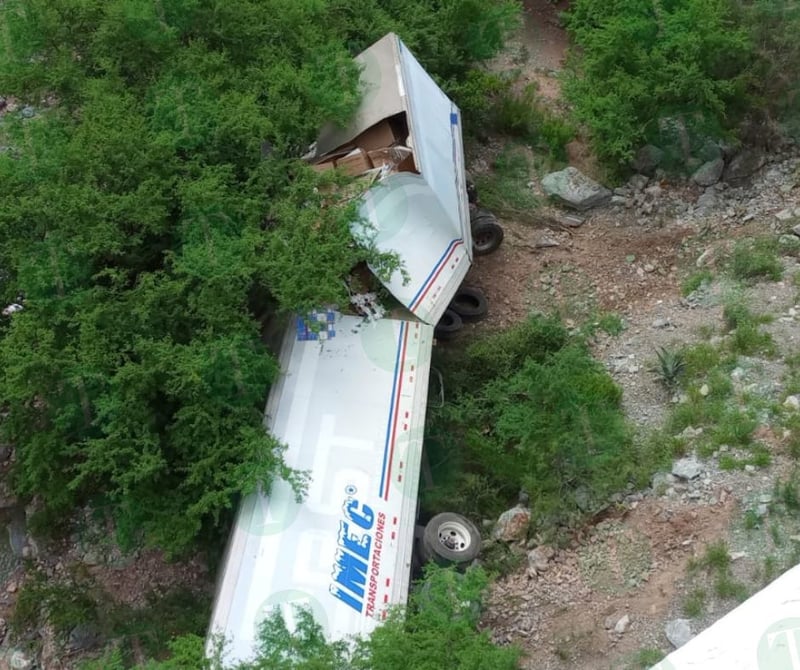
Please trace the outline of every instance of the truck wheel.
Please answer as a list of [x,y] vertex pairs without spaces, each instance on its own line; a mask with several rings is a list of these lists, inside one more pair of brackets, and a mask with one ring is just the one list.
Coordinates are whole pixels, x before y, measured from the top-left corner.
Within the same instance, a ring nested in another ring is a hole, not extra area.
[[422,560],[426,562],[432,560],[443,565],[469,563],[477,557],[480,550],[481,542],[480,534],[476,526],[464,516],[453,513],[442,513],[433,517],[426,526],[423,535],[421,545]]
[[473,245],[473,253],[476,255],[486,255],[496,250],[502,242],[504,237],[504,232],[501,226],[494,222],[483,221],[475,224],[472,231]]
[[453,299],[449,305],[449,309],[455,312],[461,317],[463,321],[471,322],[478,321],[485,317],[488,311],[488,304],[485,295],[480,289],[462,286],[458,290]]
[[457,312],[447,308],[439,321],[436,325],[434,331],[434,336],[440,340],[447,340],[452,339],[455,335],[463,326],[463,321]]

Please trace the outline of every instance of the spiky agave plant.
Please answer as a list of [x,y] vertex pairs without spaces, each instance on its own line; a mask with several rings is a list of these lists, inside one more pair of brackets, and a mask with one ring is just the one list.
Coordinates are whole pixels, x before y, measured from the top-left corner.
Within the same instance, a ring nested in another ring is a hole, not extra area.
[[653,369],[659,376],[660,380],[666,387],[671,388],[676,385],[680,376],[684,371],[686,366],[683,354],[679,351],[661,346],[656,352],[658,363]]

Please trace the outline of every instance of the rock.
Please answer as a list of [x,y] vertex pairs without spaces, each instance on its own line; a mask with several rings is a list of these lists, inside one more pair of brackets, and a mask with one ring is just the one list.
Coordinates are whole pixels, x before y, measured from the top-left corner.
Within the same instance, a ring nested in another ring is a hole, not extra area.
[[761,518],[765,517],[769,513],[769,508],[767,504],[761,503],[756,506],[755,512],[758,517]]
[[693,637],[690,621],[686,619],[675,619],[667,622],[665,629],[665,633],[668,640],[676,649],[681,647]]
[[795,250],[800,248],[800,238],[794,235],[785,234],[779,236],[778,241],[779,246],[787,250]]
[[669,487],[675,483],[676,479],[671,473],[663,472],[657,472],[652,476],[651,483],[651,489],[658,494],[663,494]]
[[618,620],[614,627],[614,632],[618,634],[624,634],[628,630],[630,623],[630,617],[627,613]]
[[542,545],[535,548],[528,553],[528,563],[530,572],[541,573],[547,571],[551,560],[555,555],[555,551],[553,548],[546,545]]
[[[537,248],[547,248],[556,247],[560,246],[560,243],[552,237],[546,234],[544,234],[536,241],[535,246]],[[798,238],[798,243],[800,243],[800,238]]]
[[498,519],[492,532],[492,539],[508,542],[523,541],[526,536],[531,517],[531,513],[530,509],[520,504],[502,513]]
[[724,160],[721,158],[717,158],[701,165],[693,174],[691,178],[693,182],[701,186],[710,186],[717,183],[721,177],[724,169]]
[[800,223],[792,228],[792,233],[795,235],[800,237]]
[[744,467],[744,471],[750,473],[754,473],[756,469],[755,465],[750,464],[746,464]]
[[541,186],[547,195],[572,208],[583,211],[599,205],[605,204],[611,200],[611,191],[595,181],[584,175],[571,165],[563,170],[545,175],[541,181]]
[[790,220],[794,218],[794,211],[790,208],[782,210],[774,215],[777,220],[781,222],[785,222]]
[[684,439],[689,440],[696,438],[703,434],[704,430],[702,427],[695,428],[692,426],[687,426],[677,437]]
[[710,391],[708,384],[704,384],[700,387],[699,392],[699,394],[704,397],[706,397],[709,395]]
[[652,323],[652,327],[658,329],[667,328],[670,324],[669,319],[665,318],[656,318]]
[[67,649],[71,651],[84,651],[96,646],[100,639],[100,633],[96,626],[86,623],[76,625],[70,630],[67,642]]
[[9,509],[15,507],[19,501],[11,489],[7,480],[4,478],[0,480],[0,509]]
[[12,670],[32,670],[34,667],[34,657],[28,652],[19,648],[12,647],[4,650],[0,657],[0,668]]
[[649,144],[640,148],[635,157],[632,163],[632,167],[639,173],[643,175],[652,176],[664,157],[664,151],[658,147]]
[[630,189],[635,193],[642,192],[648,184],[649,179],[646,175],[642,174],[635,174],[630,177],[627,184],[629,189]]
[[700,214],[704,214],[716,206],[718,201],[715,191],[707,191],[700,195],[696,203],[696,209]]
[[732,159],[723,172],[723,179],[733,185],[739,185],[752,175],[763,167],[766,163],[766,157],[763,152],[755,149],[744,149]]
[[610,200],[610,205],[620,207],[627,206],[628,201],[627,197],[619,195],[613,195]]
[[680,459],[674,463],[672,470],[672,474],[680,479],[689,480],[696,478],[702,473],[702,465],[693,457],[686,457]]
[[90,567],[99,565],[103,562],[100,553],[92,549],[87,549],[83,554],[81,560],[83,564]]
[[9,538],[9,544],[14,557],[23,558],[23,549],[27,543],[27,530],[24,512],[18,507],[11,509],[11,518],[7,526]]
[[697,153],[698,158],[703,162],[712,162],[718,159],[724,159],[723,149],[718,142],[707,138]]
[[36,115],[35,109],[29,105],[25,105],[20,112],[20,113],[23,118],[29,119]]
[[788,395],[783,404],[784,407],[795,411],[800,410],[800,398],[796,395]]
[[696,261],[696,267],[700,268],[707,264],[711,259],[712,261],[714,250],[710,247],[703,251]]

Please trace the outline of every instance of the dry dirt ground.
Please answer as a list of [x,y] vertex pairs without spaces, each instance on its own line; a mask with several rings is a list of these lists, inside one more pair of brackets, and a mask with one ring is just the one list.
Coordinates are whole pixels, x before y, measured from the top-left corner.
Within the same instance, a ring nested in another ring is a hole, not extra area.
[[[772,466],[752,472],[722,472],[714,458],[704,464],[701,495],[648,491],[629,497],[603,520],[579,533],[568,548],[557,551],[547,571],[531,577],[526,565],[494,584],[484,620],[499,643],[517,643],[526,653],[521,667],[539,670],[578,668],[589,670],[645,667],[637,654],[646,649],[668,653],[672,649],[664,634],[664,622],[682,615],[688,592],[697,586],[687,573],[688,562],[716,540],[725,540],[735,556],[733,570],[752,593],[765,582],[760,560],[781,541],[777,532],[756,534],[743,528],[743,513],[770,493],[774,482],[791,468],[791,460],[784,452],[785,436],[775,436],[767,426],[760,427],[761,437],[773,455]],[[697,259],[706,249],[727,250],[733,239],[770,233],[774,211],[764,211],[746,224],[723,220],[721,211],[695,220],[666,211],[644,222],[627,208],[592,211],[583,225],[573,228],[558,224],[558,210],[545,206],[528,221],[501,220],[507,237],[496,253],[477,259],[466,282],[484,289],[491,309],[486,320],[462,331],[461,338],[509,327],[533,311],[557,311],[568,321],[577,324],[608,311],[621,315],[626,329],[617,336],[597,336],[593,350],[622,387],[626,412],[643,432],[660,426],[673,400],[650,371],[657,346],[673,346],[700,339],[703,328],[721,330],[722,309],[717,300],[691,305],[681,297],[681,280],[697,269]],[[567,41],[556,15],[568,2],[526,1],[526,25],[499,66],[514,64],[528,81],[537,81],[541,95],[556,101],[558,94],[557,78]],[[798,293],[790,277],[799,269],[794,259],[785,258],[784,280],[762,284],[748,291],[748,301],[776,317],[771,329],[781,356],[797,353],[795,312]],[[710,589],[706,610],[691,621],[696,633],[736,605],[735,599],[716,599]],[[698,194],[688,186],[661,184],[665,192],[693,201]],[[800,206],[800,184],[779,203]],[[613,629],[626,614],[629,622],[620,633]],[[782,371],[775,367],[765,373],[778,379]],[[537,190],[537,176],[531,173],[532,187]]]

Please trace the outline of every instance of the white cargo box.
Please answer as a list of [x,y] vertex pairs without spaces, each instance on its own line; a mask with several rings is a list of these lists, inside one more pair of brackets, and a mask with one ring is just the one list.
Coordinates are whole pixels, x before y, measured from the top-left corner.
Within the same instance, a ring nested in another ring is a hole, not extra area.
[[277,605],[292,624],[292,603],[308,605],[330,639],[368,633],[381,621],[388,605],[405,603],[409,583],[433,327],[419,322],[383,319],[373,323],[329,312],[321,340],[299,323],[288,330],[282,350],[283,375],[271,392],[267,410],[267,425],[274,437],[288,445],[285,457],[288,466],[312,474],[307,496],[299,505],[286,482],[275,482],[269,496],[249,495],[240,507],[229,547],[211,624],[211,632],[222,634],[230,643],[225,663],[252,659],[259,622]]
[[651,670],[800,670],[800,565],[790,570],[654,666]]

